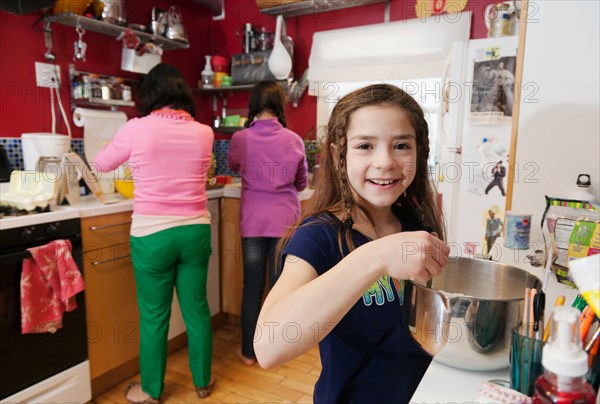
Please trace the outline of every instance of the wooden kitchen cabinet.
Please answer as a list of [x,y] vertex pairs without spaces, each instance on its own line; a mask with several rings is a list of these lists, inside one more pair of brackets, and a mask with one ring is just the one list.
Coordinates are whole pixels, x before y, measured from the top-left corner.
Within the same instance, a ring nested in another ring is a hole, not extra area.
[[213,199],[208,200],[207,207],[211,215],[211,243],[212,253],[210,257],[207,278],[207,299],[210,309],[211,317],[218,315],[221,311],[221,301],[220,266],[220,258],[219,254],[220,246],[220,230],[220,199]]
[[243,279],[243,266],[241,250],[241,240],[239,232],[239,222],[240,198],[221,198],[220,244],[221,284],[221,310],[225,313],[239,315],[241,314],[241,306]]
[[[243,283],[243,266],[241,244],[241,238],[239,232],[239,222],[240,198],[222,198],[221,207],[221,232],[220,237],[221,283],[221,310],[225,313],[237,315],[241,315],[241,307]],[[305,200],[300,202],[303,210],[308,200]]]
[[130,257],[129,234],[131,219],[131,211],[87,218],[82,218],[82,232],[84,256],[83,264],[86,287],[86,309],[88,329],[88,352],[92,385],[92,395],[94,396],[120,382],[138,371],[139,341],[139,312],[136,299],[134,273]]

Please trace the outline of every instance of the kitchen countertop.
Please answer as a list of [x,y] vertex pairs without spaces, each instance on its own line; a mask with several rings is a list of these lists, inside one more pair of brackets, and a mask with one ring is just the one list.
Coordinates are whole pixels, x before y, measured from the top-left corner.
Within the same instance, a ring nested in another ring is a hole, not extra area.
[[[108,195],[108,199],[117,199],[116,203],[104,204],[99,201],[92,195],[82,196],[77,204],[73,205],[66,205],[54,206],[50,212],[14,217],[4,217],[0,219],[0,230],[35,225],[69,219],[90,217],[129,211],[133,210],[133,200],[124,198],[119,193]],[[222,188],[207,190],[207,196],[209,200],[223,197],[228,198],[240,198],[241,190],[239,184],[232,184]],[[310,189],[306,189],[298,193],[300,200],[305,200],[310,198],[314,191]]]
[[[222,190],[223,194],[221,195],[224,197],[236,198],[240,198],[241,194],[241,183],[237,182],[239,183],[234,183],[226,185]],[[313,196],[314,190],[307,188],[302,191],[298,192],[298,196],[300,201],[306,200]]]
[[[482,383],[493,379],[510,380],[509,368],[492,371],[471,371],[455,368],[439,363],[434,360],[429,367],[412,398],[410,403],[493,403],[492,399],[479,395],[479,389]],[[529,244],[533,247],[528,250],[513,250],[502,247],[499,256],[495,259],[504,264],[514,266],[530,272],[544,282],[544,269],[540,267],[533,267],[525,258],[536,249],[543,249],[543,241]],[[545,291],[546,299],[545,322],[549,319],[556,296],[561,294],[565,296],[565,305],[572,303],[578,293],[578,290],[558,282],[553,272],[549,277]]]

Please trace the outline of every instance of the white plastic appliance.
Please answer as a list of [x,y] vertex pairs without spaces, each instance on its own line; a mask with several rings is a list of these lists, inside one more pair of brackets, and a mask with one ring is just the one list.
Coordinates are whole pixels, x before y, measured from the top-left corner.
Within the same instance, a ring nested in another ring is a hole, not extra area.
[[40,158],[56,158],[60,160],[63,154],[69,151],[71,138],[67,135],[55,134],[43,132],[37,133],[25,133],[21,135],[22,150],[25,170],[30,171],[36,170],[36,165]]

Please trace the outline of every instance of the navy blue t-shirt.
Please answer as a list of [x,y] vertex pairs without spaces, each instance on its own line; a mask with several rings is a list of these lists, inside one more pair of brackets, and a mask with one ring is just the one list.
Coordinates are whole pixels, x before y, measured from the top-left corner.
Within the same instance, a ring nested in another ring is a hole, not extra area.
[[[319,343],[322,371],[315,386],[314,403],[408,403],[432,359],[413,339],[407,326],[408,305],[402,305],[403,295],[408,302],[410,295],[410,283],[385,276],[372,285],[328,335]],[[338,229],[343,223],[332,214],[322,214],[307,219],[295,232],[283,253],[297,256],[311,264],[320,276],[343,259],[338,246]],[[403,232],[422,229],[411,214],[396,212],[402,224]],[[353,241],[357,247],[371,240],[357,230],[352,230]],[[336,294],[332,294],[330,299],[336,299]],[[344,244],[344,249],[347,254],[347,248]]]

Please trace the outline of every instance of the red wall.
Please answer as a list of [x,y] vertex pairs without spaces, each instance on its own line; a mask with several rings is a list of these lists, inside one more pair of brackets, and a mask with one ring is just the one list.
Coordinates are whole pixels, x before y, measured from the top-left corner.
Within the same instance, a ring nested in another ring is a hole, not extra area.
[[[31,28],[39,15],[21,16],[0,12],[0,137],[19,137],[22,132],[51,131],[51,120],[48,89],[36,87],[34,61],[45,62],[43,56],[45,50],[43,33]],[[149,24],[152,6],[168,9],[168,5],[175,4],[182,10],[183,21],[188,33],[191,48],[164,52],[163,61],[172,64],[181,70],[191,86],[195,87],[204,65],[204,54],[218,54],[229,56],[243,51],[235,31],[243,32],[243,25],[248,22],[275,30],[275,18],[260,12],[254,0],[225,0],[225,20],[214,22],[208,10],[193,0],[164,1],[129,0],[127,14],[129,22]],[[288,33],[295,41],[293,76],[300,77],[308,65],[313,32],[383,22],[385,5],[382,3],[286,19]],[[84,34],[84,40],[88,45],[86,62],[75,62],[78,70],[129,77],[137,75],[120,70],[121,43],[108,36],[90,32]],[[53,24],[53,39],[56,61],[61,67],[63,84],[61,93],[64,105],[70,115],[68,76],[68,65],[73,62],[73,42],[78,38],[74,28]],[[305,137],[315,127],[316,100],[304,94],[297,108],[288,105],[288,127]],[[469,1],[466,9],[474,11],[471,38],[482,38],[487,36],[483,18],[483,10],[492,0]],[[391,21],[415,18],[414,5],[416,0],[391,0]],[[209,124],[213,118],[211,96],[198,95],[198,120]],[[228,109],[245,109],[248,101],[248,93],[235,93],[228,96]],[[82,129],[72,126],[74,138],[82,138]],[[125,112],[132,118],[137,112],[132,108],[125,108]],[[61,133],[67,132],[60,120],[57,129]],[[39,24],[35,27],[40,30],[43,25]]]
[[[19,137],[21,133],[47,131],[51,131],[50,94],[49,88],[36,87],[34,61],[45,62],[44,57],[45,48],[43,32],[35,31],[43,29],[43,23],[31,28],[40,15],[34,14],[20,16],[0,11],[0,137]],[[135,78],[136,74],[120,70],[122,43],[112,37],[92,32],[86,32],[82,38],[87,44],[86,61],[73,62],[73,44],[78,38],[75,28],[52,23],[53,50],[56,55],[55,63],[61,66],[62,91],[63,105],[69,116],[71,115],[68,75],[68,65],[74,63],[77,70]],[[164,52],[162,61],[178,66],[190,84],[195,84],[204,63],[203,55],[209,52],[212,19],[207,9],[190,1],[178,1],[187,30],[191,48]],[[167,9],[172,2],[160,0],[129,0],[127,12],[128,21],[134,23],[149,24],[152,6]],[[67,133],[61,117],[57,114],[57,132]],[[82,129],[74,126],[71,118],[71,127],[75,138],[82,138]],[[130,118],[138,113],[134,108],[123,108]],[[204,117],[199,112],[199,119]]]

